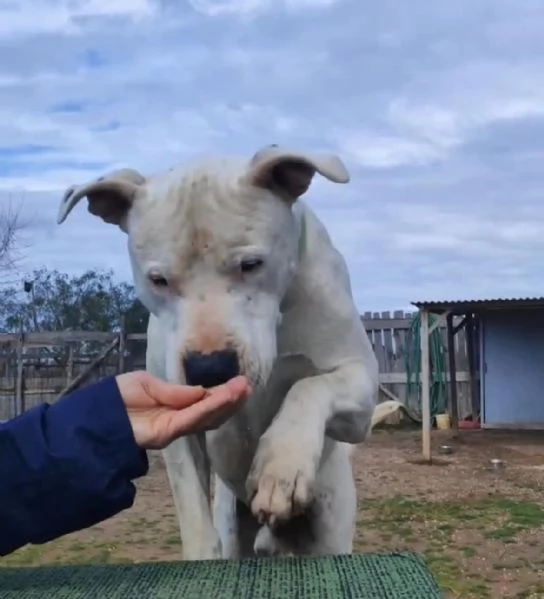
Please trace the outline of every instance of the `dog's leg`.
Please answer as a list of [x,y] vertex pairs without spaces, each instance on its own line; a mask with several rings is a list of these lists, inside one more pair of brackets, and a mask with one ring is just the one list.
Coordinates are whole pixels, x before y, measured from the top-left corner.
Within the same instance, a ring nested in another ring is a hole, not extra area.
[[337,442],[327,441],[333,447],[327,451],[328,455],[318,473],[314,491],[314,498],[303,513],[284,523],[276,526],[273,531],[265,525],[259,530],[255,543],[255,554],[262,556],[309,555],[327,555],[350,554],[352,550],[352,545],[356,522],[357,499],[348,450],[349,446]]
[[325,436],[343,443],[361,443],[370,431],[372,417],[377,399],[377,374],[358,361],[343,365],[331,372],[300,380],[289,391],[279,412],[268,429],[261,438],[247,481],[247,490],[253,512],[260,522],[267,522],[273,529],[277,522],[286,521],[303,512],[313,499],[316,474],[322,460]]
[[357,493],[350,458],[349,446],[334,441],[334,448],[321,467],[316,481],[313,529],[314,533],[312,541],[308,546],[302,548],[305,553],[315,555],[351,554],[353,547],[353,538],[356,528],[357,506]]
[[222,557],[225,559],[235,559],[239,558],[240,550],[238,541],[236,511],[237,500],[235,496],[232,492],[216,474],[215,476],[213,508],[213,517],[214,525],[220,537],[222,548]]
[[[221,547],[219,537],[213,526],[211,511],[210,482],[210,466],[206,448],[205,435],[201,434],[179,438],[162,451],[180,530],[182,545],[182,555],[184,560],[212,559],[221,557]],[[166,362],[164,336],[158,320],[151,314],[148,326],[148,342],[146,352],[146,370],[157,377],[167,381],[165,366]]]
[[240,559],[254,556],[254,544],[259,525],[249,508],[238,500],[229,488],[216,475],[215,480],[214,505],[214,523],[221,539],[222,549],[222,555],[224,559]]
[[212,559],[221,558],[221,542],[213,524],[210,506],[210,472],[209,463],[202,438],[198,436],[186,436],[175,441],[162,451],[173,496],[182,542],[182,554],[184,560]]

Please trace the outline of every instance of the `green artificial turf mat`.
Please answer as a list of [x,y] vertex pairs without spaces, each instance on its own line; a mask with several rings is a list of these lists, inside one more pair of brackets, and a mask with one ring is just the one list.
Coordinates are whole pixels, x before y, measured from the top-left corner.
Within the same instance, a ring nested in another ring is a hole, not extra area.
[[273,559],[267,558],[234,561],[162,562],[143,564],[65,566],[29,568],[1,568],[0,573],[0,598],[5,599],[136,599],[140,598],[159,599],[262,599],[267,598],[290,599],[440,599],[442,595],[422,560],[414,554],[366,554],[362,555]]

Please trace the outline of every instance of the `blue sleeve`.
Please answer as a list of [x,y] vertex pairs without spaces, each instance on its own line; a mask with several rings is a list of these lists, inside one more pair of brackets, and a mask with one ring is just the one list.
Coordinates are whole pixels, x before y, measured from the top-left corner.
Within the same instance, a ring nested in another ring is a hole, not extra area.
[[44,404],[32,409],[0,426],[0,555],[6,555],[28,543],[39,544],[100,522],[131,506],[134,500],[135,488],[131,481],[148,473],[147,453],[137,446],[127,414],[114,376],[65,396],[53,405]]

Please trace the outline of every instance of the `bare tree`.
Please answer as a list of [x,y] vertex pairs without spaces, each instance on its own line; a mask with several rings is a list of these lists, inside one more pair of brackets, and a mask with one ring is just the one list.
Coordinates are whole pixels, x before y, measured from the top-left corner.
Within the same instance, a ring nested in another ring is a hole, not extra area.
[[0,207],[0,283],[10,275],[14,274],[18,265],[23,257],[22,252],[24,245],[23,233],[29,223],[22,217],[21,210],[21,205],[14,207],[12,203],[8,202],[6,206]]

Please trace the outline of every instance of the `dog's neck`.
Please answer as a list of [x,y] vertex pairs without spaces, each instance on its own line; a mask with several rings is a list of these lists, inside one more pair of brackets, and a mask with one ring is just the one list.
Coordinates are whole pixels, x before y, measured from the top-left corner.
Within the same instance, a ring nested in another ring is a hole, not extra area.
[[283,314],[290,309],[292,303],[289,299],[292,289],[293,280],[296,279],[298,270],[307,253],[307,225],[305,208],[302,202],[298,201],[293,207],[293,211],[297,228],[298,240],[297,265],[296,272],[292,275],[293,279],[288,286],[287,291],[280,304],[280,312]]
[[298,254],[297,259],[299,263],[303,260],[306,252],[307,239],[306,222],[306,217],[304,207],[301,202],[296,202],[293,208],[293,212],[296,220],[298,236]]

